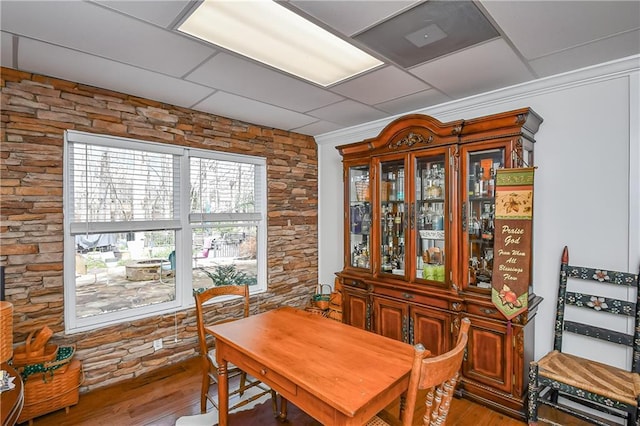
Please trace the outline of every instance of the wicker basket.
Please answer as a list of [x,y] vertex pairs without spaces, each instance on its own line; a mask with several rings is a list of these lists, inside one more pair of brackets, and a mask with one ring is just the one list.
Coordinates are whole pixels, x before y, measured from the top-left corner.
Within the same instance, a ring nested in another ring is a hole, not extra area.
[[58,348],[57,345],[46,345],[53,332],[46,325],[36,334],[35,330],[30,332],[24,344],[19,346],[14,349],[13,360],[12,362],[15,368],[31,364],[35,364],[54,360],[56,357]]
[[75,345],[71,345],[67,346],[63,346],[57,347],[56,357],[52,361],[41,362],[20,366],[16,366],[17,370],[25,380],[29,378],[32,375],[39,373],[47,373],[51,375],[54,370],[60,370],[55,372],[58,374],[63,373],[68,367],[75,353]]
[[83,381],[82,366],[80,360],[73,360],[64,373],[53,372],[52,374],[46,373],[35,374],[30,376],[24,383],[24,405],[18,421],[19,424],[28,420],[32,425],[32,419],[39,416],[64,408],[68,411],[69,407],[78,403],[79,397],[79,388]]
[[4,301],[0,301],[0,335],[3,337],[0,340],[0,363],[6,362],[13,357],[13,306],[10,302]]
[[324,284],[318,284],[318,292],[313,296],[312,300],[315,307],[325,310],[329,308],[330,297],[330,293],[324,293],[323,292],[323,287],[328,287],[331,292],[331,286]]
[[324,310],[320,308],[313,306],[307,306],[304,310],[312,314],[324,317],[327,317],[329,312],[328,310]]

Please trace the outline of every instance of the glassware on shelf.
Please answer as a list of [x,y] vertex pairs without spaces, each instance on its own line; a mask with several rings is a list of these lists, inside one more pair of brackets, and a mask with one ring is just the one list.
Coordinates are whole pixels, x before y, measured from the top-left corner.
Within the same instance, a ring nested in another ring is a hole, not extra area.
[[429,174],[429,180],[428,178],[429,185],[427,188],[427,199],[442,198],[443,194],[442,179],[441,180],[442,173],[438,169],[438,165],[434,164]]
[[493,216],[493,203],[485,203],[483,206],[483,211],[481,215],[480,224],[480,230],[481,238],[486,241],[490,241],[493,240],[494,227]]

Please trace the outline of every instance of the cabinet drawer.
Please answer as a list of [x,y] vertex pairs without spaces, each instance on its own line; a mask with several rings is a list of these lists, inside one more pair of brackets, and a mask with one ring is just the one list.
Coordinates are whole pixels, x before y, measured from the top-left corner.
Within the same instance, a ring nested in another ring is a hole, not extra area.
[[495,319],[497,320],[506,321],[505,317],[499,311],[495,306],[477,305],[478,304],[467,303],[467,313],[471,315],[476,315],[485,318]]
[[357,280],[348,278],[344,278],[343,281],[343,286],[348,286],[366,291],[367,290],[367,286],[364,282]]
[[444,309],[448,309],[449,305],[448,301],[406,291],[381,287],[376,287],[374,294],[385,296],[418,304],[424,304],[433,307]]
[[260,363],[248,357],[243,357],[242,361],[235,364],[247,373],[262,381],[278,390],[287,392],[294,395],[297,395],[297,386],[292,382],[278,373],[275,372],[269,369]]

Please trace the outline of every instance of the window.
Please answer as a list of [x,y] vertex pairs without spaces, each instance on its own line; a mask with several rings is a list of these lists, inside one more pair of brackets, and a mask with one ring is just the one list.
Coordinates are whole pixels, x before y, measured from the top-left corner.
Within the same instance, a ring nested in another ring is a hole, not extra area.
[[72,131],[67,131],[65,139],[64,198],[65,202],[64,239],[65,324],[67,332],[81,331],[119,322],[182,309],[193,305],[192,289],[227,283],[248,283],[252,293],[266,289],[266,183],[265,162],[263,158],[215,152]]
[[266,255],[258,256],[258,249],[266,246],[266,229],[261,220],[261,211],[265,211],[262,194],[264,186],[261,179],[255,179],[261,172],[262,168],[255,164],[212,158],[191,156],[190,160],[191,198],[189,218],[192,232],[192,251],[194,268],[192,278],[194,288],[237,283],[242,283],[254,286],[266,280],[266,276],[259,274],[258,257],[264,259]]

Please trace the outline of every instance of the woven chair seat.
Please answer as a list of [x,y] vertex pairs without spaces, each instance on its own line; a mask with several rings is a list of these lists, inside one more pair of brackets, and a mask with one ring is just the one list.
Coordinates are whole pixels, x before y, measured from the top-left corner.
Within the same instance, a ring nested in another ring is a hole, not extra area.
[[379,417],[377,416],[375,416],[369,420],[366,424],[366,426],[389,426],[389,423],[388,423]]
[[626,371],[604,364],[554,350],[542,358],[538,363],[540,376],[545,377],[583,389],[596,394],[632,405],[637,407],[637,399],[640,394],[640,374]]

